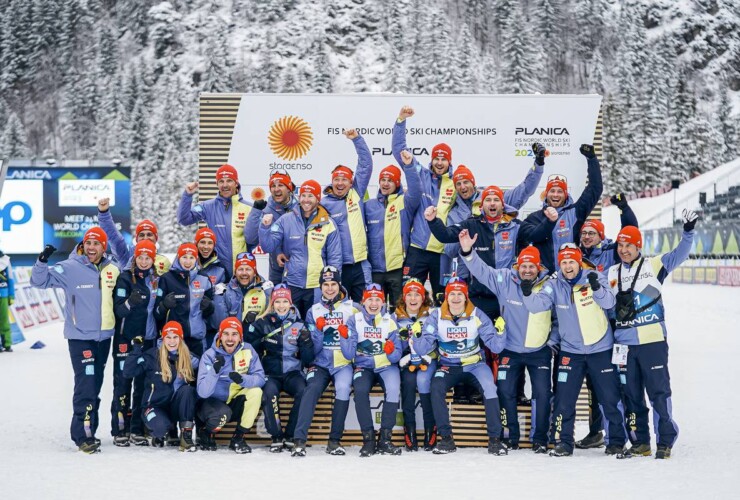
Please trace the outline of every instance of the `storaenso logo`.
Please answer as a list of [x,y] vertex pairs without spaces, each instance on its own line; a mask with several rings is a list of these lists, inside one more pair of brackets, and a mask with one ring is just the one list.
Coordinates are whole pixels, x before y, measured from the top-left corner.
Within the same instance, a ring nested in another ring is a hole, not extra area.
[[50,180],[53,178],[48,170],[16,170],[8,174],[7,179],[29,179]]
[[536,127],[532,128],[522,127],[517,127],[515,130],[515,135],[525,135],[529,136],[536,135],[570,135],[568,130],[564,127]]
[[27,223],[31,218],[33,213],[31,207],[26,203],[18,201],[13,201],[0,208],[0,219],[2,219],[2,230],[7,232],[11,230],[11,225],[21,225]]

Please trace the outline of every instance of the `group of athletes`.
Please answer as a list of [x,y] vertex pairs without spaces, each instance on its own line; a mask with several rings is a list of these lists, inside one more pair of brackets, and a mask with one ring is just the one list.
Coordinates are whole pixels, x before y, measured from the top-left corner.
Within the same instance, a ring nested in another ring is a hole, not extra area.
[[[180,451],[217,450],[216,434],[229,422],[237,423],[228,447],[239,454],[252,451],[245,438],[261,410],[272,441],[269,450],[303,457],[318,399],[332,382],[334,401],[326,453],[345,455],[341,441],[352,392],[362,438],[361,457],[423,449],[440,455],[456,451],[447,401],[447,391],[472,385],[484,407],[490,454],[503,456],[521,447],[517,407],[526,369],[531,385],[531,429],[528,437],[535,455],[572,456],[574,448],[605,447],[606,454],[623,458],[652,455],[646,391],[653,410],[658,459],[669,458],[678,433],[672,412],[665,320],[661,291],[666,276],[689,256],[697,214],[685,210],[683,238],[675,249],[661,256],[644,256],[637,221],[622,193],[610,198],[620,209],[622,226],[615,240],[607,239],[601,221],[588,218],[602,194],[601,169],[592,145],[579,147],[587,162],[588,184],[576,201],[570,196],[564,175],[549,175],[540,209],[519,220],[518,211],[536,191],[545,169],[546,147],[532,144],[534,160],[520,184],[505,192],[496,185],[478,189],[472,169],[452,164],[452,149],[444,142],[432,148],[430,165],[423,167],[406,146],[406,123],[415,111],[403,106],[393,127],[392,150],[397,163],[379,171],[377,195],[366,196],[373,173],[372,154],[355,129],[344,132],[357,151],[357,167],[336,166],[326,187],[311,179],[296,187],[285,171],[270,174],[268,199],[244,200],[236,168],[223,164],[216,173],[217,197],[193,204],[198,182],[187,183],[177,212],[182,225],[204,223],[191,242],[181,244],[173,261],[158,252],[159,228],[151,219],[136,225],[134,246],[128,246],[110,214],[108,199],[100,199],[98,221],[65,261],[48,263],[56,249],[48,244],[33,267],[31,285],[41,288],[61,287],[66,293],[64,331],[74,372],[72,439],[83,453],[97,453],[101,443],[96,434],[104,369],[113,347],[112,435],[115,446],[179,446]],[[583,440],[574,441],[576,403],[585,377],[590,393],[590,432]],[[374,427],[369,394],[379,384],[384,394],[379,432]],[[403,412],[404,447],[394,446],[392,436],[398,410]],[[259,275],[253,248],[269,253],[269,277]],[[295,399],[286,423],[280,419],[280,394],[284,391]],[[415,419],[417,395],[423,412],[423,436]]]

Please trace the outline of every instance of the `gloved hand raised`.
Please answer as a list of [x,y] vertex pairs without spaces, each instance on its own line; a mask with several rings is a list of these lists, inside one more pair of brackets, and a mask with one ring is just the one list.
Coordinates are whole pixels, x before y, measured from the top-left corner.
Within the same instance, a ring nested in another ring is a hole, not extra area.
[[582,144],[579,149],[580,153],[589,159],[596,158],[595,150],[593,145],[587,144]]
[[532,146],[532,150],[535,155],[535,161],[539,166],[543,166],[545,162],[546,148],[543,144],[539,143],[534,143]]
[[393,353],[395,349],[395,346],[393,342],[394,341],[388,340],[384,343],[384,345],[383,349],[386,355],[389,355]]
[[128,303],[131,307],[135,307],[143,303],[147,299],[147,295],[144,294],[137,290],[133,290],[128,299],[127,298]]
[[47,244],[44,249],[40,254],[38,258],[39,261],[43,263],[47,263],[48,262],[48,258],[57,250],[53,245]]
[[315,321],[316,328],[320,331],[323,331],[326,325],[326,320],[323,316],[319,316]]
[[257,317],[257,313],[254,311],[249,311],[245,316],[244,322],[248,324],[254,323]]
[[597,273],[592,271],[587,276],[590,285],[593,291],[597,291],[601,288],[601,284],[598,279],[598,275]]
[[176,307],[177,303],[176,294],[173,292],[169,292],[164,298],[162,302],[163,307],[166,309],[172,309]]
[[612,204],[616,206],[621,209],[622,208],[626,206],[627,206],[627,201],[626,197],[624,193],[618,193],[618,194],[611,196],[610,200]]
[[684,231],[687,232],[693,231],[697,222],[699,217],[697,213],[691,210],[684,209],[682,213],[684,225],[683,226]]
[[233,382],[240,385],[243,381],[243,379],[242,375],[237,372],[233,371],[231,372],[230,372],[228,376],[232,381]]
[[348,339],[349,331],[347,325],[343,324],[341,324],[337,329],[342,338]]
[[213,365],[212,365],[215,372],[218,373],[222,369],[225,364],[225,360],[223,356],[219,355],[216,355],[214,359]]
[[208,297],[204,296],[201,300],[199,307],[201,311],[205,311],[206,310],[211,306],[213,301]]
[[253,208],[261,211],[265,209],[267,205],[267,204],[266,200],[262,199],[260,199],[253,202]]
[[522,292],[525,297],[531,295],[534,283],[534,280],[530,280],[522,279],[520,285]]

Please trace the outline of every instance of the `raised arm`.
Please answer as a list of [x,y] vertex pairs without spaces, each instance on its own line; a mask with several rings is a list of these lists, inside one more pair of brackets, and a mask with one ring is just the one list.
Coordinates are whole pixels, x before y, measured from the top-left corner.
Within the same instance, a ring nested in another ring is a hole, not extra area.
[[109,198],[102,198],[98,200],[98,223],[103,230],[107,234],[112,253],[120,263],[119,267],[125,267],[131,257],[131,252],[123,236],[116,226],[109,208]]
[[193,182],[186,185],[178,207],[177,218],[179,223],[186,226],[191,225],[199,221],[205,221],[205,211],[202,204],[192,205],[193,194],[198,190],[198,182]]
[[[523,181],[518,185],[504,193],[504,202],[518,210],[523,206],[536,191],[544,171],[544,154],[541,159],[538,155],[532,166],[528,171]],[[536,156],[541,147],[544,151],[544,147],[540,144],[536,144],[532,146]]]
[[575,204],[576,216],[578,220],[582,221],[586,219],[598,202],[603,191],[602,179],[599,161],[596,157],[593,145],[582,144],[579,151],[586,157],[588,162],[587,173],[588,184]]
[[354,129],[349,129],[345,134],[353,143],[358,157],[358,161],[353,181],[354,187],[362,198],[364,197],[371,179],[373,168],[373,162],[371,153],[363,137],[358,134]]

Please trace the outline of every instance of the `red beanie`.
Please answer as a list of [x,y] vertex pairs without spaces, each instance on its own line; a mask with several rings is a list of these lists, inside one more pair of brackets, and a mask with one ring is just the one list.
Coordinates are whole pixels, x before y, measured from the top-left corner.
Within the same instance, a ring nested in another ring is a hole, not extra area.
[[250,267],[256,271],[257,269],[256,257],[252,254],[247,252],[237,254],[234,266],[234,272],[241,266],[246,265]]
[[383,179],[386,178],[395,183],[398,188],[401,184],[401,172],[399,168],[394,165],[389,165],[380,171],[379,179]]
[[229,328],[237,330],[241,338],[243,338],[243,330],[242,323],[235,317],[227,317],[220,323],[219,330],[219,339],[221,334],[225,329]]
[[92,227],[87,230],[83,237],[83,242],[90,240],[99,241],[105,251],[107,247],[108,238],[107,235],[103,229],[99,227]]
[[643,244],[642,240],[642,236],[640,231],[637,227],[633,226],[624,226],[620,231],[617,237],[617,241],[620,242],[632,243],[639,249],[641,249]]
[[271,295],[271,301],[273,302],[278,299],[287,299],[292,305],[292,295],[290,290],[287,285],[283,284],[277,284],[273,289]]
[[455,168],[453,176],[453,180],[455,184],[460,181],[465,179],[470,181],[475,186],[475,179],[473,174],[471,170],[464,165],[459,165]]
[[541,266],[541,258],[539,250],[535,247],[530,245],[522,250],[518,256],[516,265],[517,267],[526,262],[532,263],[539,267]]
[[146,255],[152,259],[156,258],[156,246],[152,241],[148,240],[142,240],[136,244],[134,251],[134,259],[142,255]]
[[502,190],[497,186],[492,185],[485,188],[481,195],[481,201],[485,200],[489,196],[494,195],[498,197],[503,204],[504,200],[504,194]]
[[315,196],[319,202],[321,199],[321,186],[317,181],[313,180],[308,180],[303,183],[299,189],[299,195],[305,193],[309,193]]
[[431,153],[432,158],[445,157],[450,163],[452,160],[452,156],[451,149],[448,145],[444,143],[440,143],[435,146],[432,150],[432,155]]
[[212,240],[215,245],[217,239],[214,231],[207,227],[203,227],[196,232],[195,237],[195,241],[196,245],[202,239],[207,238]]
[[151,231],[154,235],[157,240],[158,238],[158,229],[156,225],[151,221],[147,219],[143,219],[136,227],[135,234],[136,237],[141,232],[146,230]]
[[445,300],[447,300],[449,294],[453,291],[458,291],[463,292],[467,300],[468,297],[468,286],[466,282],[460,278],[454,277],[448,282],[445,288]]
[[363,292],[362,301],[363,302],[369,298],[374,297],[382,299],[380,300],[385,300],[384,292],[383,291],[381,285],[374,283],[369,284],[371,285],[366,286]]
[[345,177],[351,182],[353,178],[353,171],[348,167],[342,165],[338,165],[332,172],[332,180],[337,177]]
[[586,221],[582,224],[581,231],[586,228],[591,228],[598,233],[601,240],[605,239],[605,229],[604,225],[600,220],[596,219],[590,219]]
[[415,279],[410,279],[404,284],[403,289],[403,294],[404,298],[410,292],[414,291],[418,293],[424,297],[426,294],[426,290],[423,285],[419,280]]
[[174,334],[178,335],[181,339],[185,336],[181,325],[176,321],[168,321],[162,329],[161,336],[163,338],[168,334]]
[[292,192],[295,188],[295,187],[289,174],[280,172],[276,172],[271,174],[269,180],[269,186],[271,186],[275,183],[283,184]]
[[178,259],[185,255],[189,254],[197,258],[198,252],[196,245],[192,243],[183,243],[178,247],[177,255]]
[[228,178],[232,179],[236,182],[239,182],[237,170],[232,166],[228,164],[224,164],[217,170],[216,175],[216,182],[224,178]]
[[573,245],[562,249],[558,253],[558,265],[560,265],[562,261],[568,259],[575,260],[580,265],[582,265],[582,251]]
[[559,187],[563,190],[566,196],[568,196],[568,192],[567,181],[565,176],[553,175],[548,180],[545,191],[546,194],[553,188]]

